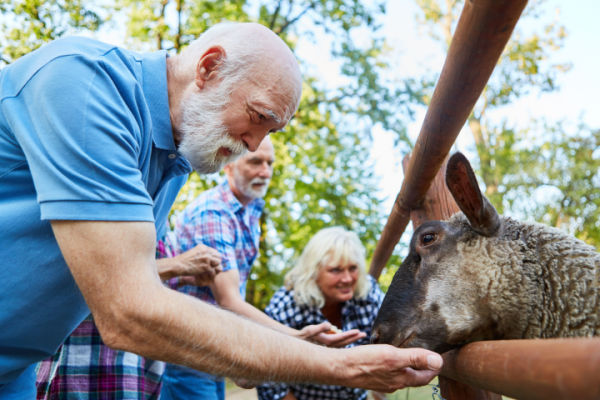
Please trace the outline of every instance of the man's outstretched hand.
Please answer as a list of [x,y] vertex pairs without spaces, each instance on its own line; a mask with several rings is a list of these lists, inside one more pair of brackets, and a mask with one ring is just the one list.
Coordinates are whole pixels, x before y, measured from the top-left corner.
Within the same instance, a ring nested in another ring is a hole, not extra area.
[[442,357],[437,353],[421,348],[410,348],[402,349],[387,345],[372,345],[359,346],[339,351],[346,354],[344,359],[340,361],[342,368],[346,366],[351,377],[348,381],[339,383],[346,386],[358,387],[388,393],[410,386],[422,386],[428,383],[440,373],[443,363]]

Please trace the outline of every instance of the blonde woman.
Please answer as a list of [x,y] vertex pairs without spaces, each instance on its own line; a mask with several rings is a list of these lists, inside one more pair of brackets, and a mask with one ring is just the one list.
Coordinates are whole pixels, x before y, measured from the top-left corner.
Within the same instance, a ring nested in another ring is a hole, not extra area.
[[[383,298],[383,294],[374,279],[367,275],[365,264],[365,250],[357,235],[341,227],[331,227],[323,229],[313,236],[307,244],[293,269],[285,276],[285,285],[275,293],[265,311],[272,318],[295,329],[300,329],[304,326],[328,321],[333,325],[332,332],[358,329],[363,333],[362,338],[346,347],[368,343],[374,318]],[[367,399],[367,390],[331,385],[268,383],[257,388],[260,400],[351,399]]]

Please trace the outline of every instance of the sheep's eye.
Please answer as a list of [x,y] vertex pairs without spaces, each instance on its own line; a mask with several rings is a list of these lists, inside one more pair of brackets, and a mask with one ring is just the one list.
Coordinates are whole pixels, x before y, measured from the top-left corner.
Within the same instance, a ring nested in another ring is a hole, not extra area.
[[432,243],[436,240],[436,235],[433,233],[426,233],[421,236],[421,244],[424,246],[426,246]]

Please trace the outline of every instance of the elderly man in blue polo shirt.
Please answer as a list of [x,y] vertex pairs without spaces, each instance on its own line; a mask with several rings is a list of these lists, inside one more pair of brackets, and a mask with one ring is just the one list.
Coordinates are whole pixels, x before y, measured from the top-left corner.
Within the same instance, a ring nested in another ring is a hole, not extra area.
[[401,386],[427,383],[440,369],[441,357],[425,350],[401,350],[378,345],[349,350],[327,348],[268,329],[165,287],[158,278],[155,257],[155,237],[163,231],[167,212],[191,167],[202,173],[214,172],[246,150],[255,150],[266,134],[284,128],[299,104],[301,85],[300,70],[289,48],[272,32],[259,24],[223,24],[209,30],[179,55],[168,58],[165,52],[139,54],[88,39],[76,38],[58,40],[20,59],[0,71],[0,355],[0,399],[31,399],[35,394],[34,363],[54,353],[61,342],[91,310],[104,342],[111,347],[217,374],[254,379],[317,381],[389,391]]

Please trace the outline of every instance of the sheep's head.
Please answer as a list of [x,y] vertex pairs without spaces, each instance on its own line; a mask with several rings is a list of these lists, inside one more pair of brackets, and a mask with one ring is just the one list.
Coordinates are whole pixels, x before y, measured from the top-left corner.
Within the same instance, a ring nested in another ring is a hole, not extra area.
[[488,257],[494,236],[501,228],[501,220],[497,212],[479,190],[475,176],[466,158],[458,152],[450,159],[447,167],[446,182],[449,189],[464,215],[457,215],[447,221],[432,221],[422,224],[413,234],[408,255],[396,273],[382,304],[374,325],[373,341],[377,343],[388,343],[400,347],[421,347],[442,352],[474,340],[494,338],[497,327],[490,308],[489,287],[495,276],[481,272],[483,266],[489,263]]

